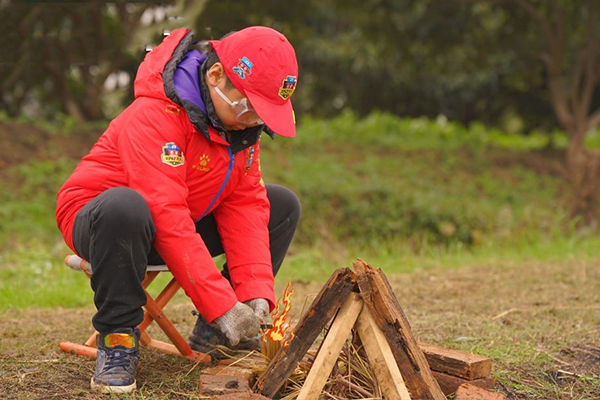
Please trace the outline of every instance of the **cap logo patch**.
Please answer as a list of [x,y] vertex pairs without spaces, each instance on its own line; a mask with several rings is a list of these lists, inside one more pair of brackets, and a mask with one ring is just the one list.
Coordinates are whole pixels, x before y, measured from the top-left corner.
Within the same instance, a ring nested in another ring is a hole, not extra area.
[[279,96],[285,100],[287,100],[293,93],[295,91],[297,80],[296,76],[290,76],[288,75],[284,80],[280,89],[279,90]]
[[232,68],[234,73],[236,73],[240,78],[241,79],[245,79],[246,75],[250,75],[253,64],[247,57],[242,57],[242,58],[238,60],[238,64]]
[[180,166],[184,164],[184,157],[183,153],[179,147],[173,142],[168,142],[163,147],[163,152],[161,155],[161,159],[163,163],[170,165],[174,167]]

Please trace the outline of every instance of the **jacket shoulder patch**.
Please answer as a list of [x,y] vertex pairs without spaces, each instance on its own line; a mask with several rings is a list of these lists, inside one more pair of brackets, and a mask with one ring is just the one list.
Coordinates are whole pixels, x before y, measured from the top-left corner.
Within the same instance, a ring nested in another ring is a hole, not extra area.
[[174,167],[180,166],[184,164],[184,156],[182,150],[173,142],[168,142],[163,147],[163,151],[161,155],[161,159],[163,163],[170,165]]
[[168,102],[167,101],[166,106],[164,111],[169,114],[179,115],[181,110],[180,109],[178,106]]

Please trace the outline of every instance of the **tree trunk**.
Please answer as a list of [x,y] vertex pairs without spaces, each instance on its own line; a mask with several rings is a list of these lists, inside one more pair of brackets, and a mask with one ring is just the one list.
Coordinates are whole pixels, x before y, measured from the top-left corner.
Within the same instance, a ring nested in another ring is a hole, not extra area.
[[86,96],[83,100],[82,106],[87,120],[92,121],[101,119],[103,117],[102,104],[101,100],[103,92],[103,83],[99,79],[95,79],[95,77],[90,77],[88,85],[86,89]]
[[[598,80],[597,74],[599,49],[595,35],[596,11],[593,5],[589,8],[586,23],[587,32],[590,36],[587,46],[579,48],[569,43],[569,39],[566,35],[566,27],[564,19],[565,7],[563,3],[555,2],[550,3],[550,11],[546,12],[532,2],[520,0],[513,0],[536,20],[545,39],[545,49],[538,54],[547,66],[547,80],[555,113],[560,123],[569,135],[569,141],[566,154],[567,178],[571,188],[571,212],[578,220],[578,225],[597,226],[600,179],[600,153],[585,148],[584,140],[588,131],[595,128],[600,121],[600,111],[589,114]],[[574,63],[569,67],[565,67],[569,48],[575,51]]]
[[572,212],[574,216],[580,218],[579,225],[587,225],[594,228],[597,226],[600,179],[600,153],[586,149],[584,145],[585,131],[581,131],[576,133],[572,136],[567,149],[566,158],[569,181],[572,191],[571,195],[572,199]]

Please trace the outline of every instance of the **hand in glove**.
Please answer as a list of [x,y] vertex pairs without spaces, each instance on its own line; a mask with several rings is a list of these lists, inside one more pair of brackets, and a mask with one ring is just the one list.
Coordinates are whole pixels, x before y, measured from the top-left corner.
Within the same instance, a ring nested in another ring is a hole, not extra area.
[[259,334],[260,328],[259,322],[252,308],[244,304],[237,302],[230,310],[220,317],[216,318],[214,322],[228,339],[232,346],[236,346],[242,338],[252,338]]
[[267,300],[262,298],[257,298],[244,302],[244,304],[248,305],[254,312],[256,316],[262,324],[270,323],[270,319],[269,304]]

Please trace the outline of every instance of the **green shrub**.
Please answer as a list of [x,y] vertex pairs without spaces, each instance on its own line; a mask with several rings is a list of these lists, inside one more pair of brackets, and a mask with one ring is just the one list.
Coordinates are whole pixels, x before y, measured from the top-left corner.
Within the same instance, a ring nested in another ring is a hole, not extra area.
[[348,111],[332,121],[305,118],[299,126],[297,139],[268,141],[263,144],[263,171],[267,182],[279,183],[293,188],[302,200],[304,215],[297,240],[302,244],[313,246],[324,238],[344,243],[393,243],[410,240],[415,242],[446,246],[459,243],[468,247],[487,241],[505,241],[516,235],[548,233],[550,228],[560,230],[568,220],[567,212],[556,200],[561,183],[557,178],[538,175],[535,171],[516,166],[495,165],[490,155],[498,147],[511,148],[504,153],[528,151],[546,146],[549,140],[538,134],[527,137],[503,133],[474,123],[468,129],[440,118],[434,122],[424,119],[402,119],[388,114],[374,113],[361,120]]
[[52,241],[58,233],[54,216],[56,204],[56,196],[59,188],[76,166],[77,161],[64,158],[60,158],[56,160],[33,160],[26,164],[18,165],[5,171],[6,175],[5,190],[0,193],[0,248],[19,242],[25,242],[33,238],[39,240]]
[[[557,178],[537,175],[534,171],[520,167],[495,165],[490,156],[492,149],[502,147],[504,153],[522,152],[546,146],[550,139],[538,133],[526,137],[485,128],[482,124],[473,124],[467,128],[441,117],[436,120],[399,118],[389,114],[376,112],[361,120],[350,112],[344,112],[337,118],[329,120],[306,118],[299,125],[297,139],[263,140],[263,171],[267,182],[284,184],[296,191],[302,201],[304,214],[297,239],[297,244],[313,246],[323,240],[344,243],[394,243],[405,241],[447,246],[458,243],[470,247],[489,241],[505,240],[515,235],[530,235],[559,230],[568,223],[567,213],[556,200],[561,183]],[[35,160],[6,170],[10,189],[0,193],[0,246],[32,238],[42,239],[57,236],[54,218],[55,196],[60,186],[74,168],[78,161],[62,158]]]
[[[577,234],[558,195],[563,184],[557,176],[541,175],[519,163],[499,163],[494,161],[496,156],[525,159],[532,152],[551,144],[558,149],[566,144],[564,132],[555,132],[547,137],[539,133],[523,136],[508,134],[476,123],[467,128],[447,120],[405,119],[383,113],[374,113],[362,119],[346,111],[332,121],[306,118],[300,122],[296,139],[262,140],[261,163],[265,181],[289,186],[302,200],[303,216],[281,280],[292,275],[301,279],[326,279],[334,267],[349,266],[349,261],[361,256],[377,265],[394,271],[463,264],[503,256],[518,260],[527,259],[596,257],[599,246],[595,237]],[[54,222],[55,198],[60,187],[79,161],[67,158],[51,145],[42,159],[33,158],[26,163],[3,170],[3,189],[0,193],[0,306],[9,307],[88,304],[91,294],[87,277],[66,268],[61,261],[68,251]],[[76,140],[78,133],[74,132],[68,137]],[[52,285],[46,284],[51,275]]]

